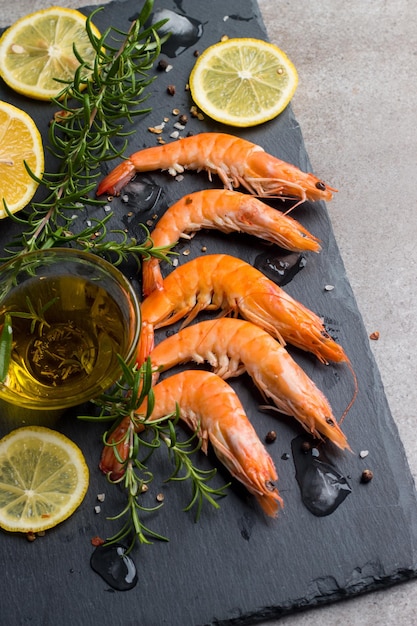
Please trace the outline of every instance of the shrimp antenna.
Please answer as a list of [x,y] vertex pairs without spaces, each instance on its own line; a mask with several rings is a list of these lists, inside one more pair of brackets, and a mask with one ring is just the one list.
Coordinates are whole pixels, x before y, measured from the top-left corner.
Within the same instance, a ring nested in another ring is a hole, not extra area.
[[358,395],[358,382],[356,374],[351,363],[349,359],[346,362],[346,363],[352,375],[354,383],[354,390],[353,395],[349,403],[345,409],[339,421],[340,426],[343,422],[348,412],[349,412],[356,400]]

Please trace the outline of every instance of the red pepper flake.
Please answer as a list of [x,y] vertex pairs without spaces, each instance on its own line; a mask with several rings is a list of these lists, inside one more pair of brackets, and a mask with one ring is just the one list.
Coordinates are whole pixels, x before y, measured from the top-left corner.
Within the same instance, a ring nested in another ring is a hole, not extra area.
[[50,516],[50,514],[46,513],[45,513],[41,515],[41,518],[49,518]]
[[371,333],[369,337],[370,337],[371,340],[375,340],[375,341],[379,339],[380,335],[379,331],[375,331]]
[[98,536],[96,536],[91,539],[91,544],[96,547],[103,545],[105,542],[105,540]]

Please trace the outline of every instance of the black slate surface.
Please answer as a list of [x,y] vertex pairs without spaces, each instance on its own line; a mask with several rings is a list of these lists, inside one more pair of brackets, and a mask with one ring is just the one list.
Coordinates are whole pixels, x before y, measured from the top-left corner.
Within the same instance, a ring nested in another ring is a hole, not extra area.
[[[303,432],[294,420],[258,410],[260,397],[246,377],[233,382],[261,438],[272,428],[279,434],[276,442],[268,447],[280,474],[278,486],[286,505],[276,521],[265,517],[254,500],[234,481],[218,512],[206,506],[199,522],[182,511],[190,495],[186,486],[163,483],[171,471],[164,458],[155,459],[156,480],[146,497],[151,505],[158,491],[165,493],[165,507],[145,520],[154,530],[170,537],[170,542],[138,547],[132,554],[138,569],[139,582],[133,590],[115,593],[89,566],[92,536],[110,536],[117,528],[107,517],[119,511],[124,501],[117,488],[108,486],[98,467],[103,427],[79,422],[71,411],[56,426],[81,446],[91,469],[91,482],[85,501],[70,519],[31,544],[19,535],[2,533],[2,599],[0,605],[0,623],[54,625],[59,623],[142,624],[147,626],[180,625],[248,624],[383,587],[416,575],[416,500],[413,482],[352,291],[334,238],[325,204],[305,204],[292,214],[323,241],[321,255],[307,255],[307,264],[284,289],[324,318],[330,330],[346,350],[359,379],[359,395],[343,425],[354,453],[340,454],[329,448],[330,459],[350,483],[352,492],[332,515],[317,518],[302,503],[291,452],[291,442]],[[187,113],[190,106],[189,93],[183,88],[195,59],[193,53],[219,40],[221,34],[267,38],[259,10],[252,0],[204,1],[155,2],[155,10],[164,7],[198,20],[203,26],[201,39],[177,57],[166,57],[174,68],[168,73],[158,72],[150,103],[153,112],[137,122],[138,133],[131,139],[130,152],[154,144],[156,139],[146,128],[159,124],[175,107]],[[216,130],[234,132],[262,145],[266,150],[307,170],[312,170],[298,124],[289,106],[277,119],[258,128],[238,131],[204,121],[190,120],[186,131]],[[127,227],[130,235],[141,233],[138,224],[149,220],[187,192],[220,184],[208,182],[205,174],[187,173],[181,183],[161,173],[136,178],[161,186],[161,196],[156,208],[137,207],[133,202],[114,201],[114,227]],[[329,399],[339,418],[351,397],[354,383],[345,366],[323,366],[312,357],[293,351],[295,357]],[[266,245],[248,237],[201,232],[189,243],[178,245],[180,264],[200,254],[204,244],[210,252],[225,251],[253,262]],[[100,29],[112,24],[126,31],[137,10],[137,3],[130,1],[108,4],[95,20]],[[52,111],[50,105],[37,104],[15,95],[0,83],[0,96],[33,114],[45,136]],[[200,467],[218,466],[217,485],[230,478],[211,455],[199,458]],[[7,242],[14,227],[6,221],[2,223],[1,244]],[[359,480],[364,467],[372,469],[375,478],[365,486]],[[100,514],[94,513],[98,493],[107,494]],[[134,266],[123,268],[139,288]],[[175,97],[166,94],[167,84],[177,85]],[[171,119],[164,134],[167,138],[175,119]],[[361,450],[370,451],[365,460],[358,457]],[[131,201],[135,186],[126,189]],[[326,284],[334,285],[332,292],[324,289]],[[191,255],[181,255],[187,247]],[[283,204],[270,202],[279,209]]]

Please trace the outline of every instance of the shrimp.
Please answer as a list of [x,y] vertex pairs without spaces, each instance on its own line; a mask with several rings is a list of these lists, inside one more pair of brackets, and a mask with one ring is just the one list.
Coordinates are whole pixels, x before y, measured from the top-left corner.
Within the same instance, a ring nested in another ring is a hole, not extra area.
[[311,173],[305,173],[295,166],[265,152],[262,147],[239,137],[223,133],[209,132],[187,137],[174,142],[143,149],[133,154],[113,169],[100,183],[97,190],[97,195],[107,194],[115,195],[133,178],[136,172],[145,172],[157,170],[166,170],[174,176],[187,170],[207,170],[210,181],[212,174],[218,175],[225,188],[231,190],[241,186],[254,195],[262,197],[296,198],[298,204],[306,201],[329,200],[337,190],[327,185]]
[[[211,371],[188,370],[170,377],[155,385],[154,390],[155,403],[150,420],[157,420],[168,414],[175,412],[177,403],[180,408],[180,417],[189,428],[196,432],[202,443],[202,450],[206,454],[210,442],[216,455],[234,477],[242,483],[251,494],[255,495],[264,512],[270,516],[275,517],[283,502],[274,483],[278,479],[274,463],[252,426],[237,395],[230,385]],[[106,446],[103,451],[99,468],[114,479],[123,475],[123,465],[118,461],[111,446]],[[127,416],[110,436],[113,442],[121,441],[129,426],[129,416]],[[122,443],[117,446],[121,460],[127,458],[130,444]],[[143,405],[137,409],[137,414],[146,413],[146,399]]]
[[170,325],[184,318],[183,326],[187,325],[203,310],[222,310],[223,314],[240,314],[243,318],[256,324],[278,338],[283,344],[287,343],[314,354],[322,362],[327,364],[329,361],[350,363],[344,349],[328,334],[320,318],[306,307],[294,299],[264,274],[241,259],[225,254],[214,254],[196,258],[176,268],[164,279],[162,291],[154,290],[141,304],[142,320],[147,323],[146,342],[140,342],[139,360],[144,360],[147,355],[147,349],[143,349],[143,343],[151,344],[150,334],[155,329]]
[[[297,221],[247,194],[221,189],[202,190],[187,195],[170,207],[160,219],[151,234],[154,246],[174,245],[180,237],[189,238],[188,233],[197,231],[202,228],[215,229],[228,233],[235,231],[248,233],[295,252],[310,251],[318,252],[320,249],[319,240],[311,234]],[[162,277],[159,267],[159,260],[154,257],[143,261],[143,294],[147,295],[156,288],[162,289]]]
[[152,365],[157,370],[154,375],[154,381],[163,372],[178,364],[193,361],[197,363],[208,362],[214,369],[215,373],[225,379],[247,372],[264,397],[270,397],[280,412],[295,417],[310,434],[317,438],[326,437],[341,449],[350,449],[345,436],[335,420],[328,400],[290,355],[285,348],[268,333],[250,322],[232,318],[203,321],[188,327],[160,342],[150,354]]

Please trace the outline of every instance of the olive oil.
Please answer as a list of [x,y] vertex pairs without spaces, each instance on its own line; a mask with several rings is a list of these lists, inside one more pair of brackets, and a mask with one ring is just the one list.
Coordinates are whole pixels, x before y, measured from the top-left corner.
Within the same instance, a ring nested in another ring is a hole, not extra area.
[[119,369],[117,354],[125,354],[130,340],[129,333],[126,329],[130,322],[129,304],[100,286],[100,281],[93,281],[77,275],[63,274],[55,276],[46,276],[29,278],[11,290],[10,294],[3,300],[0,313],[0,324],[6,312],[11,315],[13,334],[12,353],[6,381],[2,391],[3,400],[15,403],[18,396],[20,406],[38,405],[69,406],[68,398],[84,396],[86,390],[91,389],[91,399],[109,387],[116,380]]

